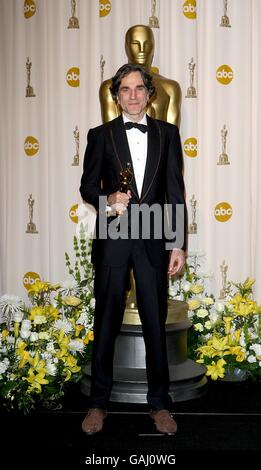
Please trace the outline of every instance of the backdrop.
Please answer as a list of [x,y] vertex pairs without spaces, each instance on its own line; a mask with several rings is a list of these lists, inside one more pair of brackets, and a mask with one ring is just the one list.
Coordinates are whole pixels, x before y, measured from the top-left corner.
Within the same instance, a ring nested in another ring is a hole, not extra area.
[[158,17],[159,28],[153,28],[155,39],[154,66],[158,67],[161,74],[178,81],[183,89],[181,135],[184,151],[186,188],[190,228],[189,251],[205,254],[204,270],[212,275],[209,290],[218,296],[222,285],[221,265],[230,280],[243,281],[246,276],[256,277],[256,297],[261,299],[261,231],[259,186],[260,166],[259,146],[261,101],[259,84],[261,75],[261,0],[109,0],[1,0],[0,30],[1,66],[0,82],[1,98],[0,144],[1,148],[0,174],[1,244],[1,292],[26,296],[26,288],[38,278],[55,282],[67,278],[64,255],[65,251],[72,253],[72,240],[76,231],[79,214],[83,212],[79,190],[86,139],[88,129],[101,123],[98,93],[101,80],[111,77],[120,66],[127,61],[124,46],[125,34],[128,28],[136,24],[148,24],[151,16]]

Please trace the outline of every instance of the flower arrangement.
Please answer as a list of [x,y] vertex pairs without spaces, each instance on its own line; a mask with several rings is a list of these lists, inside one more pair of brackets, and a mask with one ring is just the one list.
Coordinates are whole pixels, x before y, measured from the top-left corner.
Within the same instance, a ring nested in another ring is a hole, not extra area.
[[192,325],[188,338],[188,356],[205,365],[207,370],[206,375],[213,380],[222,379],[232,373],[245,371],[245,374],[255,379],[261,376],[261,307],[252,298],[252,289],[255,281],[248,278],[242,283],[229,283],[225,302],[215,301],[214,296],[206,294],[205,281],[206,275],[199,276],[199,257],[194,254],[188,258],[188,262],[183,275],[170,289],[171,298],[187,301],[189,308],[188,315]]
[[[12,295],[5,295],[0,298],[0,396],[8,409],[17,409],[26,413],[39,406],[58,402],[64,394],[69,383],[79,381],[82,377],[82,366],[90,360],[93,337],[93,318],[95,302],[93,291],[93,269],[90,260],[90,241],[87,248],[84,234],[80,231],[80,238],[74,237],[75,262],[73,266],[66,252],[66,265],[71,278],[59,284],[54,285],[48,282],[37,281],[28,292],[30,304],[26,305],[20,298]],[[169,289],[170,298],[188,302],[188,315],[192,324],[188,338],[188,356],[206,366],[206,373],[212,380],[223,379],[227,373],[237,369],[244,370],[253,378],[261,378],[261,308],[252,298],[252,288],[255,281],[248,278],[242,283],[229,283],[227,296],[224,302],[216,301],[213,295],[208,295],[205,284],[208,276],[200,271],[200,255],[193,253],[188,258],[183,275],[170,284]]]
[[93,318],[94,308],[92,267],[86,247],[86,241],[82,237],[78,240],[75,236],[74,241],[74,248],[76,259],[73,267],[69,256],[66,252],[66,265],[73,279],[54,285],[48,282],[37,281],[28,292],[30,304],[26,305],[22,300],[15,296],[4,295],[0,299],[0,395],[8,408],[20,410],[26,413],[35,408],[44,404],[50,405],[57,402],[65,393],[66,385],[71,381],[78,382],[82,376],[82,366],[90,359],[93,336]]

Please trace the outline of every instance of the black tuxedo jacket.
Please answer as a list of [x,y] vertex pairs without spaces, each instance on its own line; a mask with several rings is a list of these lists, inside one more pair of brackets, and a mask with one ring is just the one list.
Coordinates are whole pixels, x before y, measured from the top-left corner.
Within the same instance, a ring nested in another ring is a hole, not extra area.
[[[132,195],[128,208],[130,214],[132,204],[145,204],[151,207],[154,204],[158,204],[163,208],[165,203],[171,204],[172,211],[172,231],[176,232],[176,204],[184,204],[184,243],[180,248],[186,249],[186,210],[184,194],[184,185],[182,173],[182,151],[178,128],[171,124],[158,120],[153,119],[147,116],[148,134],[147,159],[141,196],[139,197],[134,176],[131,183],[130,188]],[[126,169],[127,163],[132,163],[125,127],[121,116],[109,122],[90,130],[88,134],[87,143],[84,160],[84,166],[80,189],[83,200],[93,205],[99,211],[99,196],[107,196],[119,190],[120,182],[120,171]],[[99,239],[99,230],[96,226],[96,235],[93,242],[92,259],[94,263],[100,263],[113,266],[119,266],[126,262],[131,248],[132,239]],[[155,239],[154,235],[153,216],[151,216],[151,229],[149,238],[144,241],[149,258],[154,266],[159,266],[166,262],[167,256],[164,233],[162,239]],[[96,224],[99,225],[99,212]],[[109,217],[106,223],[110,223]]]

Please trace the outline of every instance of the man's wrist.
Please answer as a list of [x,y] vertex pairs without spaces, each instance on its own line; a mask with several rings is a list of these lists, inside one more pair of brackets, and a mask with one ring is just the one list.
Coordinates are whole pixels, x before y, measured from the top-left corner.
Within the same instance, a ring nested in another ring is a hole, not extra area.
[[187,256],[186,252],[182,249],[178,248],[174,248],[172,249],[173,253],[175,251],[183,255],[184,258],[188,257]]

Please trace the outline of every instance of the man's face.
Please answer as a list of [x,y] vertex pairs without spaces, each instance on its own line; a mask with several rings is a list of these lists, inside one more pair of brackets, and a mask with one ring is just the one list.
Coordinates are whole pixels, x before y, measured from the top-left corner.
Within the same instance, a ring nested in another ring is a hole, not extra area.
[[141,74],[137,71],[138,72],[131,72],[122,79],[119,89],[118,96],[118,101],[124,113],[127,117],[133,121],[137,121],[141,120],[145,113],[145,111],[149,98],[148,92],[144,84]]
[[127,34],[126,39],[125,47],[128,58],[130,63],[136,63],[144,66],[152,63],[154,48],[154,39],[149,29],[145,27],[138,27],[130,29],[132,30]]

